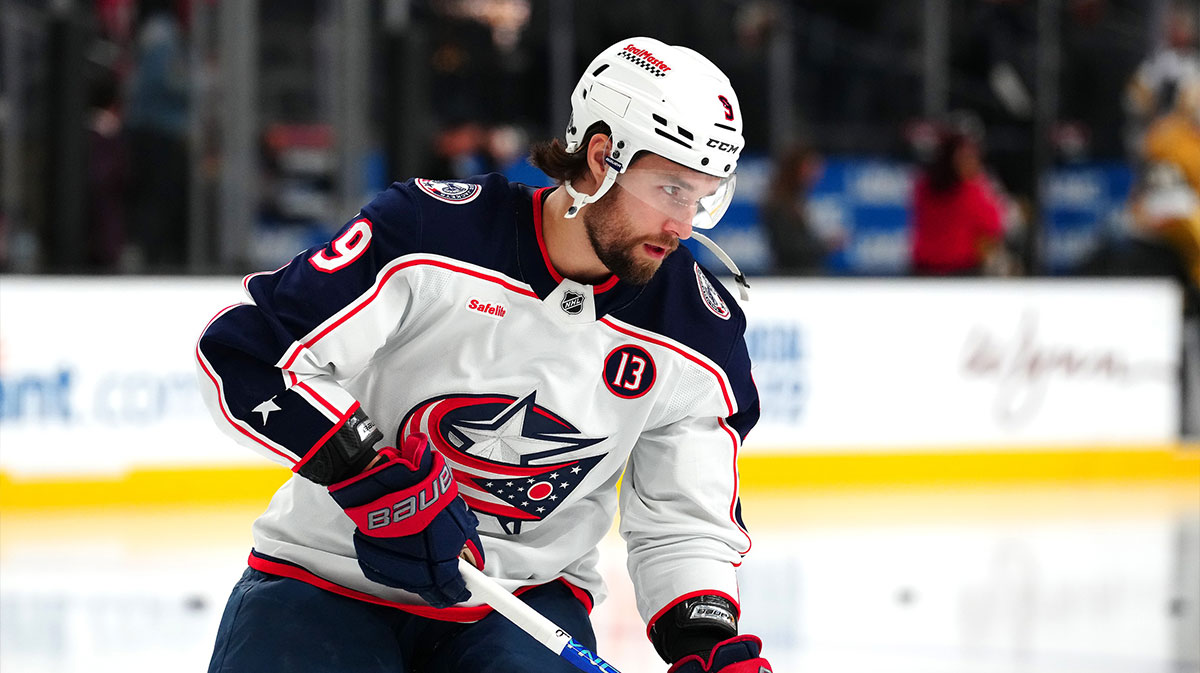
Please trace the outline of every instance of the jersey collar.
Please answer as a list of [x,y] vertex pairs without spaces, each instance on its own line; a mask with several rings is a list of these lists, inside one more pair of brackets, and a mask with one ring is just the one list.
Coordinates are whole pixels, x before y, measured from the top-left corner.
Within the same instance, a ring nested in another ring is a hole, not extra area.
[[[544,187],[533,192],[529,205],[530,210],[518,219],[518,252],[523,280],[529,284],[540,299],[547,299],[566,279],[551,265],[543,234],[542,204],[554,187]],[[641,287],[622,282],[612,274],[602,282],[591,286],[596,305],[596,315],[597,319],[628,304],[641,293]]]

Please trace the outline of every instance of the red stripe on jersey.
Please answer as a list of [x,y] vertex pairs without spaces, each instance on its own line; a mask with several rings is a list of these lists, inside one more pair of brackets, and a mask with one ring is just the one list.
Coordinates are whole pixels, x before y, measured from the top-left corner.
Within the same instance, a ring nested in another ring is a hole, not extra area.
[[[200,340],[197,341],[195,348],[196,357],[202,369],[213,384],[217,390],[218,404],[225,419],[239,432],[270,451],[286,459],[292,463],[296,463],[296,458],[280,451],[237,423],[227,409],[224,401],[223,388],[219,379],[209,367],[200,350]],[[227,307],[218,312],[209,322],[202,333],[201,338],[213,322],[230,310],[246,304],[236,304]]]
[[320,577],[300,567],[265,559],[251,553],[248,560],[249,566],[262,572],[298,580],[328,591],[361,601],[396,608],[422,617],[446,621],[468,622],[479,620],[491,612],[490,606],[437,608],[421,605],[409,605],[387,600],[379,597],[342,586]]
[[617,283],[619,279],[614,275],[602,284],[597,286],[594,286],[593,291],[594,294],[600,294],[613,288]]
[[298,342],[293,342],[285,351],[282,358],[282,362],[276,364],[275,366],[284,370],[286,375],[290,375],[290,380],[288,385],[293,385],[299,381],[298,377],[293,373],[286,369],[294,364],[303,348],[302,344]]
[[740,445],[738,441],[736,432],[729,427],[725,419],[718,419],[718,423],[723,430],[729,435],[734,447],[734,454],[732,462],[732,469],[734,476],[734,491],[730,506],[729,513],[730,520],[741,530],[747,541],[747,545],[745,549],[739,552],[743,556],[747,554],[752,547],[752,540],[747,530],[738,522],[736,514],[736,509],[739,498],[739,492],[740,476],[737,465],[737,459]]
[[[729,392],[722,377],[718,371],[707,363],[690,353],[665,341],[657,339],[638,333],[615,324],[606,317],[598,320],[615,330],[632,337],[667,348],[681,355],[706,369],[715,376],[720,386],[726,405],[731,415],[734,411]],[[720,426],[729,436],[733,446],[734,454],[733,464],[734,484],[734,491],[729,511],[730,519],[746,537],[748,543],[746,549],[738,553],[745,555],[752,546],[752,541],[747,531],[737,521],[735,510],[738,500],[738,475],[736,462],[739,446],[739,438],[736,432],[730,428],[724,419],[719,418],[718,422]]]
[[[552,188],[546,187],[536,191],[533,198],[533,208],[534,224],[536,239],[546,268],[556,283],[561,283],[564,279],[551,262],[543,234],[542,207],[545,193]],[[593,287],[593,294],[599,294],[612,288],[617,284],[618,278],[613,274],[603,283]]]
[[331,403],[313,389],[306,383],[299,382],[294,385],[295,387],[302,389],[310,395],[329,411],[336,416],[341,416],[342,412]]
[[583,589],[574,585],[562,578],[558,578],[558,581],[562,583],[584,606],[588,613],[590,614],[594,606],[593,598],[590,593]]
[[681,355],[712,373],[717,380],[719,385],[730,415],[734,414],[734,408],[729,391],[720,372],[715,368],[694,355],[668,342],[635,332],[627,328],[617,325],[607,317],[603,317],[598,321],[625,335],[667,348]]
[[360,407],[359,403],[355,402],[347,412],[337,420],[327,432],[320,438],[313,445],[304,455],[302,459],[293,466],[293,472],[298,472],[318,451],[346,422]]
[[[531,290],[517,286],[502,279],[493,277],[472,269],[457,266],[440,260],[424,259],[415,259],[400,264],[388,270],[385,276],[376,282],[374,292],[351,309],[347,313],[314,336],[303,343],[304,347],[309,348],[377,298],[385,285],[396,273],[409,267],[425,265],[437,267],[460,273],[500,285],[506,289],[536,299],[537,295]],[[288,368],[292,366],[299,355],[300,349],[295,352],[281,367]]]
[[243,287],[247,294],[250,294],[249,283],[255,277],[266,275],[272,275],[285,268],[291,263],[282,266],[273,271],[269,272],[264,271],[245,275],[242,281]]
[[535,234],[538,245],[546,268],[556,283],[561,283],[564,279],[551,262],[545,242],[543,234],[542,210],[544,194],[551,188],[547,187],[538,190],[534,193],[533,202],[533,214]]
[[[731,505],[730,514],[731,518],[739,527],[746,536],[748,544],[745,551],[741,552],[743,556],[749,552],[753,544],[752,539],[748,532],[737,520],[735,510],[739,497],[736,493],[734,499]],[[735,440],[735,448],[734,465],[735,475],[739,475],[738,479],[735,483],[735,489],[740,482],[740,475],[737,471],[737,451],[740,446]],[[723,419],[719,423],[732,435],[737,433],[729,427]],[[758,389],[753,377],[753,373],[751,373],[751,383]],[[735,563],[735,567],[740,567],[741,563]]]
[[[418,616],[441,621],[466,622],[475,622],[494,611],[490,606],[435,608],[424,605],[406,604],[388,600],[339,585],[318,576],[298,566],[262,558],[252,551],[247,562],[250,567],[265,573],[298,580],[328,591],[361,601],[394,608]],[[564,579],[557,579],[567,586],[590,614],[593,606],[591,598],[585,591],[571,584]],[[529,585],[517,589],[512,593],[517,596],[543,585]]]

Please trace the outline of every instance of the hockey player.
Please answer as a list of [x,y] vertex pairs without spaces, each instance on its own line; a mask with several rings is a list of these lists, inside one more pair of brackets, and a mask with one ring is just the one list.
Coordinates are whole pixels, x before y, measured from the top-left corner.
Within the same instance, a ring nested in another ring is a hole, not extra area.
[[639,610],[655,647],[674,673],[769,673],[758,638],[738,633],[739,604],[735,568],[750,546],[738,499],[736,453],[760,413],[744,339],[745,318],[727,291],[678,242],[719,219],[731,197],[742,140],[739,104],[726,76],[698,53],[639,36],[606,48],[588,67],[574,91],[566,139],[536,146],[531,159],[560,185],[536,190],[493,175],[458,182],[417,179],[393,185],[364,207],[329,244],[303,252],[278,271],[250,275],[243,283],[251,301],[224,309],[203,332],[196,350],[202,388],[216,421],[230,436],[294,471],[254,525],[249,567],[232,592],[220,625],[209,671],[503,672],[574,670],[469,594],[456,567],[459,554],[591,648],[596,647],[588,610],[605,594],[596,551],[618,509]]

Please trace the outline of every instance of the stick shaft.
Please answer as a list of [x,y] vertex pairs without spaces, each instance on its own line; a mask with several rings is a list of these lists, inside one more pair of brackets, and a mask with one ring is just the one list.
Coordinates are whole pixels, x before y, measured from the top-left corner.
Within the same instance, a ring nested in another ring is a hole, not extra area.
[[459,568],[468,588],[474,597],[485,602],[548,649],[562,657],[579,669],[588,673],[620,673],[616,669],[573,639],[569,634],[486,576],[465,559],[459,559]]

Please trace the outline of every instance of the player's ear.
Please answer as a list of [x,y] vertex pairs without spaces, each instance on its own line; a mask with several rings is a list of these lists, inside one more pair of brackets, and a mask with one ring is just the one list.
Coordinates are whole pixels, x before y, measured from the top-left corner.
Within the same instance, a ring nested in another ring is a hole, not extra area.
[[587,161],[587,171],[586,175],[587,181],[586,193],[594,193],[601,183],[607,171],[608,166],[605,161],[611,149],[611,137],[602,133],[596,133],[589,139],[586,151]]

